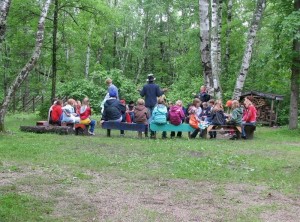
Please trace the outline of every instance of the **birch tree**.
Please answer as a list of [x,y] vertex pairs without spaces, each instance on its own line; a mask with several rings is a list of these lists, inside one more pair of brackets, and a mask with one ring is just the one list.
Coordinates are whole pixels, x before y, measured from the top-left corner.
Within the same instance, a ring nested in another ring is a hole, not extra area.
[[266,0],[257,0],[256,10],[255,11],[253,17],[248,34],[245,51],[244,50],[244,55],[242,60],[242,64],[240,70],[233,93],[232,99],[239,99],[241,95],[243,89],[244,83],[246,79],[250,65],[252,56],[253,47],[258,29],[259,29],[259,25],[261,20],[263,16],[263,13],[266,7]]
[[4,121],[7,110],[11,100],[14,94],[19,88],[23,82],[27,77],[29,73],[34,67],[40,55],[44,37],[45,21],[51,1],[52,0],[46,0],[46,1],[42,9],[41,15],[39,19],[38,25],[38,29],[36,35],[36,39],[35,48],[31,57],[19,73],[11,85],[7,92],[7,94],[3,100],[0,107],[0,132],[3,132],[5,130],[4,125]]
[[[291,88],[290,105],[289,124],[289,128],[292,129],[297,129],[298,127],[298,112],[299,101],[300,73],[300,45],[299,36],[297,39],[296,35],[300,36],[300,27],[298,26],[296,30],[295,36],[293,42],[293,56],[291,81]],[[294,8],[296,12],[300,9],[300,0],[295,0],[294,3]]]
[[212,69],[213,85],[215,95],[217,99],[221,99],[222,98],[222,94],[221,89],[219,78],[221,72],[220,55],[221,53],[219,40],[220,40],[219,22],[220,23],[218,14],[219,2],[218,0],[211,0],[211,18],[212,16],[211,23],[211,65]]
[[230,46],[229,42],[231,31],[232,12],[232,8],[233,4],[232,0],[228,0],[227,5],[227,27],[225,41],[225,49],[224,66],[224,70],[226,74],[228,72],[228,68],[230,56]]
[[209,89],[213,88],[213,84],[212,71],[210,53],[210,31],[209,10],[209,0],[199,0],[199,10],[200,30],[200,48],[201,60],[203,72],[204,82],[205,86]]
[[6,28],[6,19],[9,12],[11,1],[12,0],[1,0],[0,3],[0,47],[4,39]]

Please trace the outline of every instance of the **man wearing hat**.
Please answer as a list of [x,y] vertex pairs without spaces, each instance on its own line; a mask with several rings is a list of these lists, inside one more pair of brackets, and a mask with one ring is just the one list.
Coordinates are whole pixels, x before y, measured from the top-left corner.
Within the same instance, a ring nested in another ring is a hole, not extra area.
[[[159,86],[158,85],[154,83],[155,79],[153,74],[148,74],[147,83],[148,84],[145,84],[140,92],[141,97],[145,97],[145,105],[148,109],[150,114],[152,114],[152,112],[157,103],[157,97],[159,97],[163,95],[166,90],[166,89],[161,90]],[[154,137],[155,134],[152,130],[151,133],[151,137]]]

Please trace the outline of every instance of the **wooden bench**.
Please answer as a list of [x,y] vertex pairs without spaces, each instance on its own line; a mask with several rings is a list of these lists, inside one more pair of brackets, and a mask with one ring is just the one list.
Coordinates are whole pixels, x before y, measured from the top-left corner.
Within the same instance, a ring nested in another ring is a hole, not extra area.
[[148,132],[148,125],[142,124],[133,123],[117,122],[112,122],[106,121],[102,123],[102,127],[103,129],[107,129],[107,136],[110,137],[111,135],[111,131],[112,129],[128,131],[135,131],[139,132],[138,135],[140,137],[142,136],[142,132]]
[[[187,132],[189,133],[194,131],[195,129],[190,126],[189,124],[183,123],[177,126],[169,123],[160,125],[153,123],[150,124],[150,129],[153,131],[158,131],[173,132],[171,131],[178,132]],[[190,133],[189,136],[190,138]]]
[[256,126],[254,125],[245,125],[245,131],[247,139],[253,139],[254,137],[254,131],[256,130]]
[[36,126],[49,126],[49,122],[47,121],[37,121],[36,124]]
[[77,123],[74,127],[75,127],[75,135],[89,135],[88,131],[89,127],[89,125],[82,124]]
[[206,128],[206,132],[205,134],[207,139],[207,134],[208,136],[209,132],[221,132],[223,133],[230,132],[234,131],[239,139],[241,136],[242,130],[241,126],[227,125],[210,125]]

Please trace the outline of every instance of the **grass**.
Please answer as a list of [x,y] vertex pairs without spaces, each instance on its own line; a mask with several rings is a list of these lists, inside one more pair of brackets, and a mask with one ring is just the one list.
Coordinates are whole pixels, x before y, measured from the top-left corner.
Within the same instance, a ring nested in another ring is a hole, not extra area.
[[[10,132],[6,134],[0,134],[0,172],[5,173],[25,174],[29,171],[38,172],[42,170],[44,174],[55,175],[56,180],[48,180],[34,174],[27,175],[31,180],[21,179],[11,186],[0,184],[0,221],[20,221],[19,218],[24,218],[22,221],[54,221],[60,220],[67,221],[76,221],[72,216],[50,215],[54,208],[53,203],[53,198],[48,202],[43,198],[30,193],[20,194],[25,185],[31,187],[46,185],[59,186],[58,190],[53,191],[53,197],[62,195],[66,192],[61,186],[71,186],[90,182],[95,178],[90,172],[113,175],[131,180],[184,180],[220,184],[214,191],[215,195],[220,196],[225,195],[224,184],[248,184],[252,186],[264,186],[288,196],[295,196],[299,198],[300,170],[300,130],[290,131],[284,127],[278,129],[264,128],[258,128],[255,134],[255,139],[251,141],[209,140],[188,140],[187,138],[170,140],[159,140],[137,139],[136,133],[128,132],[124,138],[120,138],[117,131],[113,131],[112,138],[105,138],[105,131],[97,128],[95,137],[77,137],[73,135],[65,136],[50,134],[39,134],[23,133],[18,130],[20,125],[33,125],[37,119],[36,115],[19,114],[7,117],[6,126]],[[238,214],[238,218],[251,218],[251,221],[260,221],[257,207]],[[150,209],[143,209],[144,213],[150,221],[154,221],[163,216],[159,213]],[[94,212],[90,212],[84,215],[88,218]],[[35,208],[35,214],[31,213]]]

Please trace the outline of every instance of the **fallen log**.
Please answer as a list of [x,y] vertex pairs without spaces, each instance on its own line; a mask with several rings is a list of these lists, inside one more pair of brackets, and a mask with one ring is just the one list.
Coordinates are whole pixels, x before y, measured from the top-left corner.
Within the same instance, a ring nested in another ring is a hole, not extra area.
[[62,135],[72,134],[74,133],[72,128],[65,126],[20,126],[20,130],[25,132],[42,133],[54,133]]

